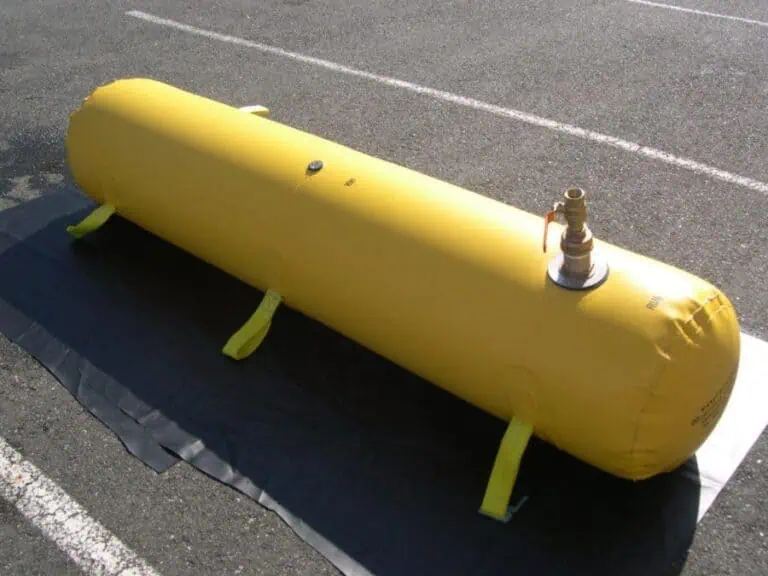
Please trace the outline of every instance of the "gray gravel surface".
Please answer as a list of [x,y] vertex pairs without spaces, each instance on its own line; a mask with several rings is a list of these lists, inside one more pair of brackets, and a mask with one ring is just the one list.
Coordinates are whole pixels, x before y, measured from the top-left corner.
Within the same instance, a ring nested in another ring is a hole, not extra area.
[[[690,270],[722,286],[737,305],[745,332],[768,340],[768,196],[611,148],[248,49],[169,30],[126,17],[125,10],[136,9],[603,132],[768,182],[768,28],[645,7],[621,1],[500,2],[476,3],[269,0],[76,2],[4,0],[0,9],[0,210],[69,184],[62,146],[68,113],[95,87],[120,76],[150,76],[236,105],[267,104],[274,118],[541,214],[567,185],[585,186],[590,196],[593,228],[600,237]],[[159,477],[138,462],[55,381],[22,351],[0,336],[0,434],[64,488],[122,540],[165,574],[333,574],[336,570],[294,535],[277,517],[182,463]],[[682,575],[768,575],[768,438],[762,436],[701,524]],[[0,506],[0,570],[14,574],[75,574],[68,560],[6,506]],[[768,21],[768,3],[753,0],[734,7],[722,0],[694,4],[698,8]]]

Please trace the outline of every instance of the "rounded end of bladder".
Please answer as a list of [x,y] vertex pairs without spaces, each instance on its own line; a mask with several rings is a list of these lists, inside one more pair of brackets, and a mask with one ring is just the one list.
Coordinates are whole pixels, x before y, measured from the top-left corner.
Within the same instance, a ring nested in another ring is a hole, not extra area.
[[[667,334],[655,344],[662,364],[659,376],[649,387],[647,400],[639,419],[626,476],[636,479],[642,479],[673,470],[689,460],[711,435],[729,402],[739,369],[741,333],[736,311],[726,295],[713,288],[707,295],[668,312],[669,320]],[[652,303],[648,307],[663,307],[663,302]]]

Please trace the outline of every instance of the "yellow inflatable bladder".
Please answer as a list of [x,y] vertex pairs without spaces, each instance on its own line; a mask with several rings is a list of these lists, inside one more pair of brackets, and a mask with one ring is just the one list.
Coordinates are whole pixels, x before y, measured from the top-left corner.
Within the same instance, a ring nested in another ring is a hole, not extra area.
[[68,230],[77,239],[117,215],[264,292],[264,301],[229,342],[222,343],[223,353],[240,360],[256,350],[280,305],[298,310],[507,423],[480,511],[501,520],[509,518],[509,500],[525,447],[531,434],[598,468],[622,478],[639,480],[672,470],[689,458],[709,435],[729,399],[739,362],[740,331],[736,314],[726,295],[710,283],[676,268],[593,238],[586,222],[584,191],[570,189],[544,218],[277,122],[260,106],[239,109],[149,79],[125,79],[97,88],[71,116],[66,143],[69,165],[79,187],[99,205],[96,212]]

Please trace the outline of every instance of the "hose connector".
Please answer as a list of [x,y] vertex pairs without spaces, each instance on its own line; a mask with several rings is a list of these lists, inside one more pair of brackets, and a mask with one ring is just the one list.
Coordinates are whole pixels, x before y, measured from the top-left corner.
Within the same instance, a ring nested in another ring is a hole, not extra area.
[[594,250],[593,234],[587,223],[587,209],[584,189],[571,188],[565,191],[563,201],[556,202],[551,210],[546,213],[543,244],[543,252],[547,252],[547,236],[549,223],[562,215],[566,223],[560,241],[561,252],[548,265],[548,274],[551,280],[560,286],[571,289],[582,289],[593,288],[601,284],[608,277],[608,264]]

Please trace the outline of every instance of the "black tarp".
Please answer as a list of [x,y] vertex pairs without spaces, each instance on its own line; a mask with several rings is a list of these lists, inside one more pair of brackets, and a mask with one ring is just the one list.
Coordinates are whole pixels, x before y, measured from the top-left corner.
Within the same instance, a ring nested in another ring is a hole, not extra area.
[[527,574],[542,576],[677,574],[695,530],[699,498],[695,458],[676,472],[637,484],[613,478],[534,439],[525,455],[513,502],[525,502],[508,524],[499,523],[477,513],[504,424],[293,310],[281,307],[262,346],[245,361],[235,362],[219,353],[225,341],[253,312],[263,294],[117,217],[91,236],[74,243],[64,229],[84,217],[94,206],[74,189],[62,187],[59,191],[0,214],[0,331],[36,357],[75,397],[120,438],[131,453],[160,472],[182,459],[276,511],[298,534],[346,573],[388,576]]

